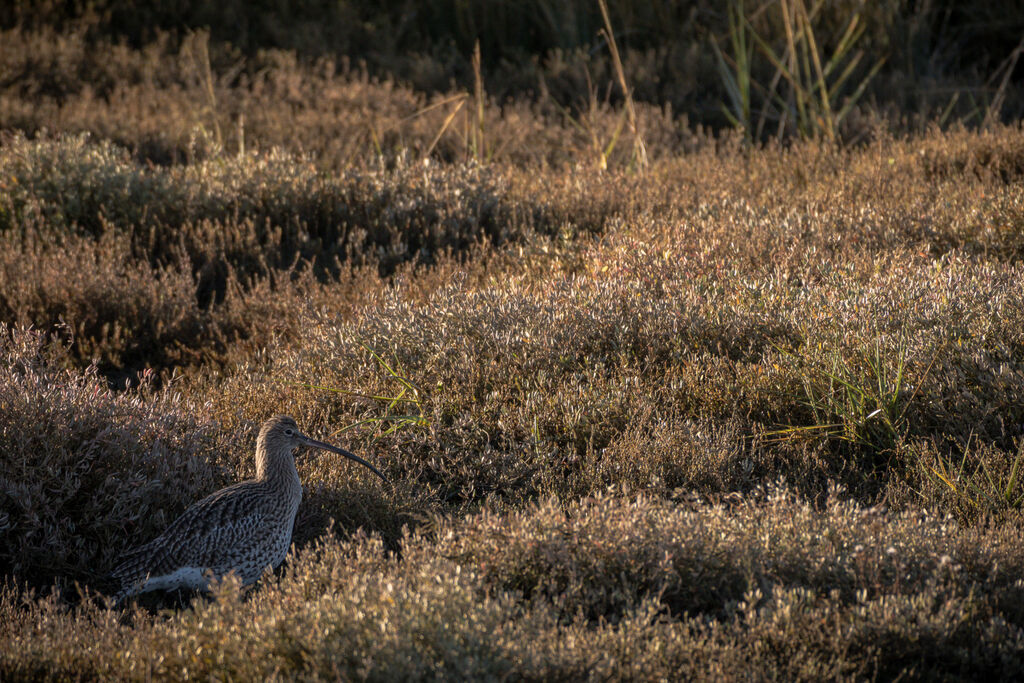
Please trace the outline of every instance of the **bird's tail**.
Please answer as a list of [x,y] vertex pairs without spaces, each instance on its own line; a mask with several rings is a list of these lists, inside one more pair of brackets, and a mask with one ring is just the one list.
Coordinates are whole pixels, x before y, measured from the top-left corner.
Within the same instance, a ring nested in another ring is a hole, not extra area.
[[145,584],[148,574],[144,562],[147,552],[147,548],[143,547],[130,552],[123,557],[121,562],[108,574],[107,579],[109,584],[114,590],[113,596],[116,606],[120,606],[125,600],[135,594]]

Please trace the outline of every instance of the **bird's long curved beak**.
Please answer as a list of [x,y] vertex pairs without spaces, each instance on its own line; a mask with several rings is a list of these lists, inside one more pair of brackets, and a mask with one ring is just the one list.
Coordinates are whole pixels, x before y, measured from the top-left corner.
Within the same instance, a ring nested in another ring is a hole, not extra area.
[[304,435],[300,435],[299,440],[305,445],[310,447],[334,452],[344,456],[364,466],[372,471],[384,481],[387,482],[386,477],[377,469],[371,464],[365,460],[348,451],[320,441],[311,438]]

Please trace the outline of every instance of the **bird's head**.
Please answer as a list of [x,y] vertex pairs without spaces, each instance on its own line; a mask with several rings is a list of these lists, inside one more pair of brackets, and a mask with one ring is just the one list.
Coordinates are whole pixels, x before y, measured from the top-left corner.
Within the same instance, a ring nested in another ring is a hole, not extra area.
[[261,454],[265,460],[282,457],[293,458],[297,449],[302,446],[330,451],[344,456],[368,468],[383,480],[387,481],[383,474],[367,461],[348,451],[311,438],[302,433],[291,416],[280,415],[269,419],[262,425],[257,443],[258,460],[257,464],[258,476],[265,465],[260,459]]

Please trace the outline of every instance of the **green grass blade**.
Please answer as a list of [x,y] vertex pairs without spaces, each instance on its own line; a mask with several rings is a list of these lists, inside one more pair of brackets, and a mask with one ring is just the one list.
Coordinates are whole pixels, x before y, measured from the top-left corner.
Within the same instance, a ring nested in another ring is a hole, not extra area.
[[880,70],[887,58],[883,57],[876,63],[860,83],[857,88],[837,114],[835,118],[837,123],[844,119],[845,117],[863,94],[868,84]]
[[855,44],[859,41],[865,30],[863,26],[858,31],[859,14],[855,14],[850,20],[844,33],[831,56],[827,61],[824,67],[824,73],[826,77],[830,76],[833,71],[842,61]]

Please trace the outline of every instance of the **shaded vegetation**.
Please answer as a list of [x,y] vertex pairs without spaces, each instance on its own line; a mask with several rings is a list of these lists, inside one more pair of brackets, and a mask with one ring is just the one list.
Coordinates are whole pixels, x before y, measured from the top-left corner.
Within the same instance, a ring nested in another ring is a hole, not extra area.
[[[587,107],[588,91],[601,91],[615,78],[613,61],[601,32],[605,25],[596,0],[489,0],[478,2],[387,0],[303,0],[283,6],[277,2],[236,0],[138,4],[129,0],[93,0],[86,2],[15,0],[0,10],[0,26],[82,31],[92,41],[126,42],[138,48],[157,40],[176,42],[195,30],[208,30],[215,43],[232,45],[230,64],[270,49],[289,51],[304,59],[351,57],[376,76],[395,77],[417,89],[433,92],[449,91],[453,82],[468,90],[473,88],[472,54],[477,41],[482,47],[482,72],[491,94],[500,102],[525,96],[541,100],[550,109]],[[885,63],[867,96],[895,120],[912,113],[918,124],[938,116],[980,124],[994,102],[1014,119],[1024,112],[1019,94],[997,95],[1002,72],[1019,44],[1024,21],[1024,8],[1013,0],[989,0],[968,6],[954,0],[853,2],[807,3],[821,47],[829,56],[841,42],[852,15],[864,34],[856,47],[868,55],[860,64],[854,84],[881,58]],[[633,93],[642,102],[664,105],[698,123],[720,128],[730,125],[720,106],[728,95],[711,44],[728,46],[737,27],[730,21],[728,5],[737,5],[748,18],[751,28],[775,49],[786,44],[787,36],[781,5],[796,7],[794,0],[755,0],[720,2],[705,0],[609,0],[609,14],[623,47],[622,61]],[[767,91],[776,67],[756,50],[751,77]],[[1019,86],[1023,65],[1019,65],[1014,80]]]

